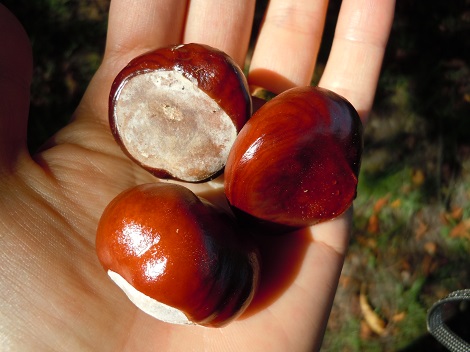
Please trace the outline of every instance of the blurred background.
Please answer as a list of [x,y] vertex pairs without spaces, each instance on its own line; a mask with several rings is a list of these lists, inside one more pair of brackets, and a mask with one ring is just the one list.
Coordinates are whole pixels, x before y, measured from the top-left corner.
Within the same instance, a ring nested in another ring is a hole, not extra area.
[[[426,331],[426,314],[432,304],[452,291],[470,287],[470,5],[470,0],[399,0],[397,6],[395,19],[372,114],[365,130],[365,149],[355,210],[354,232],[324,341],[323,351],[445,351]],[[8,0],[3,2],[22,22],[31,39],[35,64],[29,127],[29,146],[32,152],[69,120],[95,70],[99,66],[104,48],[109,0]],[[313,84],[318,80],[328,56],[341,1],[332,0],[329,7],[324,39]],[[466,339],[470,340],[470,306],[462,304],[453,308],[449,315],[449,324]],[[258,29],[267,1],[258,1],[254,29]]]

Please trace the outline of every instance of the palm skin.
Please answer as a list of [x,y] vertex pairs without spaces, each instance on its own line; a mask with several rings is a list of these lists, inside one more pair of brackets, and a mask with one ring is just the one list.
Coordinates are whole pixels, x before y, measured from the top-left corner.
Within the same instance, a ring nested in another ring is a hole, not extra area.
[[[131,58],[151,48],[166,45],[176,41],[186,42],[193,41],[203,42],[225,50],[241,64],[244,60],[250,28],[241,29],[240,21],[234,14],[253,16],[254,1],[247,1],[231,13],[235,19],[217,22],[231,33],[243,32],[232,37],[213,37],[198,29],[195,13],[204,13],[206,22],[214,18],[201,2],[192,2],[185,17],[184,7],[177,1],[146,1],[145,11],[128,9],[125,1],[114,0],[111,5],[108,39],[102,66],[98,70],[74,115],[71,123],[60,131],[33,157],[27,153],[25,131],[31,74],[31,57],[28,41],[21,27],[0,4],[0,42],[11,47],[0,59],[0,155],[0,342],[2,350],[119,351],[309,351],[319,349],[349,240],[351,211],[337,219],[290,235],[289,241],[275,240],[261,234],[258,239],[265,264],[259,294],[253,305],[242,318],[225,327],[216,329],[193,326],[175,326],[160,322],[139,311],[109,279],[97,259],[94,246],[95,231],[103,208],[120,192],[137,184],[159,181],[127,159],[113,139],[107,121],[107,97],[113,77]],[[278,92],[294,85],[308,84],[311,76],[319,41],[310,49],[308,66],[300,74],[283,62],[269,64],[264,60],[263,37],[261,32],[258,51],[254,54],[249,81]],[[356,92],[340,80],[328,78],[335,68],[326,69],[322,85],[345,94],[365,119],[370,109],[376,82],[373,78]],[[197,193],[222,203],[224,195],[216,182],[188,186]],[[393,1],[371,11],[380,11],[387,22],[382,22],[381,49],[383,54],[393,12]],[[171,23],[152,24],[151,14],[163,10],[171,12],[182,26],[175,31]],[[361,75],[377,76],[381,60],[380,54],[377,67]],[[276,64],[287,68],[285,72],[277,69]],[[272,1],[270,13],[279,1]],[[137,17],[142,23],[137,26],[134,21]],[[334,56],[330,59],[339,68]],[[271,21],[266,20],[266,32]],[[378,48],[375,41],[370,48]]]

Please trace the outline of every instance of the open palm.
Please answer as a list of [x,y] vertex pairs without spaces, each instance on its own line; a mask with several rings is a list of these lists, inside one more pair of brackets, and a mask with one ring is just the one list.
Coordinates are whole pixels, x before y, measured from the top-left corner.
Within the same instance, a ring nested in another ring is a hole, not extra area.
[[[138,310],[109,279],[97,260],[94,245],[96,227],[104,207],[121,191],[135,185],[157,180],[125,157],[111,135],[107,121],[107,100],[111,82],[118,71],[133,57],[154,48],[182,42],[205,43],[225,51],[242,65],[246,56],[254,10],[254,0],[191,0],[144,0],[137,2],[113,0],[111,4],[108,35],[103,63],[93,79],[70,124],[57,133],[36,155],[29,155],[26,145],[26,131],[31,73],[31,56],[28,41],[20,26],[4,7],[0,4],[0,44],[5,48],[0,55],[0,340],[2,350],[113,351],[309,351],[319,348],[335,292],[349,238],[351,211],[339,218],[281,238],[259,238],[264,264],[260,291],[253,304],[242,318],[220,329],[191,326],[175,326],[157,321]],[[394,1],[345,0],[339,17],[334,44],[320,84],[348,98],[365,120],[370,110],[393,14]],[[278,93],[293,86],[309,84],[313,72],[328,1],[292,1],[272,0],[251,62],[249,83]],[[190,185],[196,193],[219,200],[224,197],[216,181],[209,184]]]

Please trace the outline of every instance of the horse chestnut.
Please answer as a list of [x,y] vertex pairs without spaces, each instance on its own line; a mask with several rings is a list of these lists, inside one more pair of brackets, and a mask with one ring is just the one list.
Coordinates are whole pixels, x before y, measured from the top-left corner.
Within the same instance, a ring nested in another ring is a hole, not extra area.
[[254,246],[237,233],[237,227],[232,216],[217,208],[184,187],[176,184],[155,183],[136,186],[118,195],[105,209],[97,229],[96,246],[99,259],[113,281],[121,287],[134,304],[147,313],[163,321],[178,324],[194,324],[217,327],[226,324],[241,314],[252,300],[259,276],[259,255]]
[[339,95],[324,89],[313,87],[300,87],[291,89],[274,98],[262,106],[246,124],[240,132],[229,155],[225,170],[225,190],[228,201],[238,214],[249,215],[248,219],[255,219],[268,224],[278,224],[288,227],[304,227],[336,217],[345,211],[355,199],[363,145],[361,121],[356,111],[350,103]]
[[109,99],[109,121],[115,139],[130,158],[158,177],[175,179],[190,182],[200,182],[216,177],[224,167],[230,149],[239,131],[251,114],[252,107],[246,80],[242,71],[232,59],[223,52],[205,45],[191,43],[158,49],[135,58],[118,74],[113,83]]

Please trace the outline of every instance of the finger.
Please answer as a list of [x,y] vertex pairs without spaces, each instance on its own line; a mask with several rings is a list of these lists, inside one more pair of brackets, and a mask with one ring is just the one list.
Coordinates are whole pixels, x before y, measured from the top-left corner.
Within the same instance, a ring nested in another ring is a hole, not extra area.
[[359,112],[364,122],[371,109],[386,46],[393,19],[395,0],[344,0],[342,3],[334,38],[329,58],[319,85],[334,91],[348,99]]
[[337,218],[330,221],[324,222],[311,227],[312,236],[315,242],[319,243],[323,243],[340,255],[345,255],[347,251],[349,244],[351,228],[352,227],[353,211],[352,207]]
[[[255,326],[268,322],[272,322],[282,329],[284,335],[289,337],[287,341],[280,336],[278,350],[292,351],[292,346],[282,345],[283,342],[296,342],[296,350],[309,351],[318,351],[321,343],[343,265],[351,230],[351,210],[336,219],[313,226],[307,230],[305,238],[302,230],[288,235],[290,240],[282,239],[282,236],[273,239],[266,243],[266,248],[273,250],[272,255],[266,256],[263,246],[261,250],[262,256],[262,265],[259,288],[256,295],[248,310],[249,322]],[[296,261],[300,261],[301,265],[297,266]],[[278,251],[277,244],[281,244]],[[250,332],[254,329],[246,329]]]
[[322,36],[328,0],[293,0],[289,1],[281,0],[272,0],[269,5],[254,52],[250,67],[249,78],[250,84],[264,88],[275,93],[279,93],[294,86],[308,85],[311,80]]
[[103,62],[90,84],[74,116],[78,120],[83,119],[98,120],[107,124],[107,102],[110,88],[113,80],[119,71],[133,58],[143,53],[153,49],[179,43],[182,37],[184,17],[186,12],[187,0],[142,0],[138,1],[112,0],[110,5],[106,46]]
[[29,92],[32,75],[32,57],[31,48],[28,37],[23,28],[16,18],[1,4],[0,5],[0,55],[0,171],[11,168],[13,163],[17,160],[19,154],[27,151],[26,142],[26,133],[29,103]]
[[[313,238],[313,242],[306,255],[304,265],[299,274],[295,284],[300,296],[294,297],[299,301],[304,302],[301,309],[297,314],[302,314],[304,323],[299,326],[300,331],[296,329],[292,334],[297,334],[299,339],[308,335],[309,331],[317,333],[312,335],[311,345],[308,350],[319,350],[337,288],[349,242],[352,224],[352,208],[338,218],[310,227]],[[295,308],[295,301],[291,298],[291,305]]]
[[110,7],[107,40],[105,56],[125,56],[127,61],[138,54],[155,48],[179,43],[181,39],[187,0],[143,0],[137,1],[117,0],[113,0]]
[[222,1],[218,0],[192,0],[190,4],[188,12],[184,37],[183,41],[186,43],[191,42],[197,42],[206,44],[219,49],[230,55],[242,68],[244,63],[249,42],[254,14],[255,0],[226,0]]

